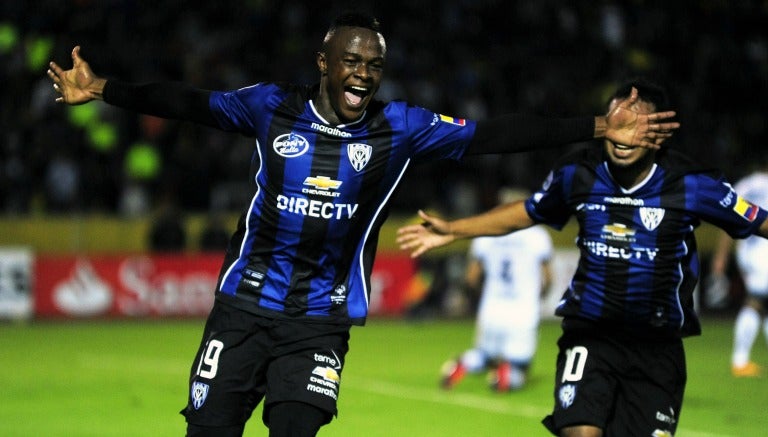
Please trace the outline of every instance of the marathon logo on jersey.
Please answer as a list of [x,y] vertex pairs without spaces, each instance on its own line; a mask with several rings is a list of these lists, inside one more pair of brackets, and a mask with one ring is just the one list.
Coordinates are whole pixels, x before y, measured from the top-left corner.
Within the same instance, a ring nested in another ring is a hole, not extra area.
[[199,410],[203,405],[207,397],[209,390],[209,385],[201,382],[193,382],[191,389],[191,393],[192,403],[195,410]]
[[623,224],[619,223],[614,223],[612,224],[607,224],[603,226],[602,230],[603,234],[602,233],[601,237],[607,240],[625,242],[633,242],[637,240],[634,237],[637,231]]
[[643,224],[649,231],[653,231],[658,227],[661,222],[663,218],[665,213],[665,209],[661,208],[642,207],[638,210]]
[[352,134],[344,131],[337,128],[323,125],[313,122],[310,127],[314,130],[322,132],[329,135],[345,138],[348,138],[352,136]]
[[336,190],[341,186],[342,182],[330,178],[325,176],[318,176],[314,177],[308,177],[304,180],[303,184],[314,188],[305,188],[301,191],[306,194],[312,194],[330,197],[339,197],[341,193],[330,191],[331,190]]
[[754,221],[757,216],[759,209],[759,207],[744,199],[740,196],[737,196],[736,202],[733,208],[733,210],[743,218],[750,222]]
[[300,156],[307,152],[309,148],[309,142],[302,136],[291,132],[291,133],[280,135],[273,142],[273,148],[277,154],[286,158],[292,158]]
[[632,206],[644,206],[644,199],[636,199],[629,197],[605,197],[604,200],[605,203],[612,204]]
[[290,197],[283,195],[278,195],[276,207],[281,210],[300,215],[330,220],[331,219],[352,219],[358,208],[359,204],[348,204],[344,203],[336,204],[329,202],[324,202],[317,200],[311,200],[301,197]]
[[441,114],[439,114],[440,121],[460,126],[464,126],[466,125],[466,121],[465,119],[457,118],[452,117]]
[[366,166],[370,159],[372,154],[372,148],[370,145],[358,143],[350,143],[347,147],[347,153],[349,161],[355,170],[359,172]]

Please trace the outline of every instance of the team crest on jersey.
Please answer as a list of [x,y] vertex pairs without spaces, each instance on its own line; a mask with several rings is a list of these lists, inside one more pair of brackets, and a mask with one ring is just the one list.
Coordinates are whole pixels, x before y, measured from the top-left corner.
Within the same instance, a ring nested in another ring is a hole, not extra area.
[[193,406],[197,410],[202,407],[207,397],[209,390],[209,385],[201,382],[193,382],[191,389],[191,394]]
[[566,409],[572,405],[575,399],[576,393],[576,387],[572,384],[565,384],[560,388],[558,397],[560,401],[563,408]]
[[349,160],[354,169],[358,172],[362,170],[366,166],[370,159],[372,154],[372,148],[370,145],[358,143],[350,143],[347,147],[347,152]]
[[664,217],[665,211],[663,208],[641,207],[639,210],[641,220],[644,226],[650,231],[655,230],[659,225]]
[[307,152],[309,148],[309,143],[307,139],[300,135],[291,132],[291,133],[280,135],[273,142],[273,148],[277,154],[286,158],[291,158],[300,156]]

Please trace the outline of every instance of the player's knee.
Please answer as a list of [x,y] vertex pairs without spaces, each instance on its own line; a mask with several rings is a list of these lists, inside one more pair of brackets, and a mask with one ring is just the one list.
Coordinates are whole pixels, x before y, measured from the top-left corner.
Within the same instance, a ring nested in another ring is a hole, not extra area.
[[578,426],[573,426],[562,428],[560,431],[560,437],[602,437],[603,433],[602,429],[594,426],[586,425],[582,425]]

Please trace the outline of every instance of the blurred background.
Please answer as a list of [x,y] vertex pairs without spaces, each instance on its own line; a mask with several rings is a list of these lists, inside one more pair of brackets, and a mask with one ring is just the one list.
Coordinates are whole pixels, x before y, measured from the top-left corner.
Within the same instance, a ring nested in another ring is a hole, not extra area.
[[[379,99],[404,99],[444,114],[477,120],[509,111],[565,116],[602,113],[609,92],[625,78],[644,74],[669,86],[682,128],[666,145],[684,150],[704,162],[718,166],[734,182],[765,159],[768,82],[768,4],[767,0],[659,2],[637,0],[588,2],[472,0],[357,2],[232,0],[191,4],[180,0],[35,0],[0,4],[0,246],[22,246],[37,254],[220,250],[250,194],[245,182],[253,149],[252,140],[203,127],[131,113],[100,103],[71,107],[54,104],[55,95],[45,72],[50,59],[68,69],[72,47],[82,45],[81,53],[97,74],[136,82],[180,81],[206,89],[234,89],[267,79],[313,83],[319,78],[313,59],[331,19],[349,6],[370,10],[380,18],[388,46],[386,74]],[[412,168],[402,186],[392,202],[391,222],[395,225],[413,217],[417,208],[431,208],[449,216],[467,215],[491,207],[501,186],[536,189],[563,148],[504,156],[472,157],[461,163],[447,162]],[[385,228],[381,249],[392,249],[393,241]],[[565,231],[555,242],[570,247],[572,237]]]

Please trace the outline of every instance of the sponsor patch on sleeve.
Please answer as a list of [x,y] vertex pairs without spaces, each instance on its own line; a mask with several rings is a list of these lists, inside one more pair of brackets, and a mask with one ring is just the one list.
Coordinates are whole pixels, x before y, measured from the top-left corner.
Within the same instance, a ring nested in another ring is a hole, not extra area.
[[465,119],[457,118],[452,117],[441,114],[440,115],[440,120],[443,122],[451,123],[452,124],[461,126],[465,126],[466,122],[466,120]]
[[733,209],[734,211],[745,219],[751,222],[756,218],[759,210],[759,208],[755,205],[739,196],[738,196]]

